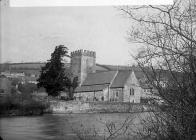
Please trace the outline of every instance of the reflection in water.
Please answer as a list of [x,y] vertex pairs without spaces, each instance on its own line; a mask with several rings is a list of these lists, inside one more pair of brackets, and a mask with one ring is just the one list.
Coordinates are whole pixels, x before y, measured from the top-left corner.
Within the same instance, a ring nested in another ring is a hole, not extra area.
[[[59,140],[74,140],[79,138],[75,135],[78,133],[74,130],[78,130],[82,132],[81,130],[88,129],[92,130],[96,129],[96,131],[99,135],[101,137],[106,134],[105,133],[105,127],[104,123],[99,123],[102,122],[106,122],[110,121],[119,122],[123,123],[126,118],[131,116],[131,118],[135,118],[133,122],[138,123],[139,121],[137,116],[136,118],[136,114],[124,113],[125,114],[119,113],[106,114],[102,113],[103,114],[49,114],[41,116],[25,117],[16,117],[0,118],[0,136],[5,140],[54,140],[52,139]],[[87,131],[87,134],[89,134],[89,131]]]
[[1,137],[5,140],[51,140],[55,139],[59,140],[64,139],[72,139],[76,138],[74,134],[70,128],[69,123],[66,123],[66,118],[70,116],[68,115],[43,115],[45,116],[27,117],[19,117],[1,118],[0,121],[0,133]]

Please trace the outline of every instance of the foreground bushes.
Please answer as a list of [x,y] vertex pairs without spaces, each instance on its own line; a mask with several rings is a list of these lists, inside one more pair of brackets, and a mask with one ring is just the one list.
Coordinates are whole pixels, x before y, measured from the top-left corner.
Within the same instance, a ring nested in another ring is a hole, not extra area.
[[43,114],[44,110],[46,110],[48,108],[48,104],[44,102],[33,99],[29,94],[29,96],[22,94],[11,94],[13,95],[9,95],[1,97],[0,98],[0,114],[1,116],[24,115],[39,115]]

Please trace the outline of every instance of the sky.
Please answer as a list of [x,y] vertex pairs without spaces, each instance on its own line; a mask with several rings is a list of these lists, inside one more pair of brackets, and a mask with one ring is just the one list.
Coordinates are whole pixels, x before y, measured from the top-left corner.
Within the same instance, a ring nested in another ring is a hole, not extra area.
[[102,6],[98,7],[92,6],[86,7],[82,6],[78,7],[30,7],[23,8],[19,7],[15,8],[6,6],[1,4],[1,39],[0,62],[43,62],[47,61],[54,50],[55,46],[62,45],[68,46],[69,52],[80,49],[94,51],[96,52],[96,63],[102,64],[121,65],[131,65],[134,61],[131,57],[130,53],[132,54],[136,54],[139,46],[136,45],[127,41],[127,32],[133,23],[120,11],[116,7],[108,6]]

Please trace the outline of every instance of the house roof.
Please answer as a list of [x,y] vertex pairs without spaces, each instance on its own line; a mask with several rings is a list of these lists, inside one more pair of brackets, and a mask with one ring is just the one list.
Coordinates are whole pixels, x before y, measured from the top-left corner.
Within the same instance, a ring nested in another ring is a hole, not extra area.
[[126,82],[132,71],[128,70],[124,71],[119,71],[113,82],[111,86],[111,88],[124,87],[124,85]]
[[88,92],[101,91],[106,88],[107,88],[109,84],[105,84],[101,85],[91,85],[85,86],[77,87],[75,91],[76,93],[79,92]]
[[26,76],[23,78],[27,81],[37,81],[38,78],[36,77],[32,77]]
[[91,85],[97,85],[110,84],[116,74],[117,71],[103,71],[105,72],[90,73],[87,75],[87,77],[83,83],[82,86]]

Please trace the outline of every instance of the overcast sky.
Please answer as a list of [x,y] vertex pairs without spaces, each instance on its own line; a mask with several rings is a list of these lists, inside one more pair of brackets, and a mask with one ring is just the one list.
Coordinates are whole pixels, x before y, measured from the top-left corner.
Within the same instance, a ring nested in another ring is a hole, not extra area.
[[84,49],[89,50],[96,51],[97,57],[96,62],[100,64],[125,65],[132,63],[133,61],[129,53],[136,53],[137,49],[136,45],[131,43],[127,41],[127,33],[126,33],[131,26],[131,22],[116,8],[111,6],[112,7],[55,7],[23,8],[11,8],[1,5],[1,62],[11,61],[12,62],[35,62],[40,61],[42,62],[47,60],[50,58],[50,54],[54,51],[55,46],[62,44],[68,47],[70,52],[79,49]]

